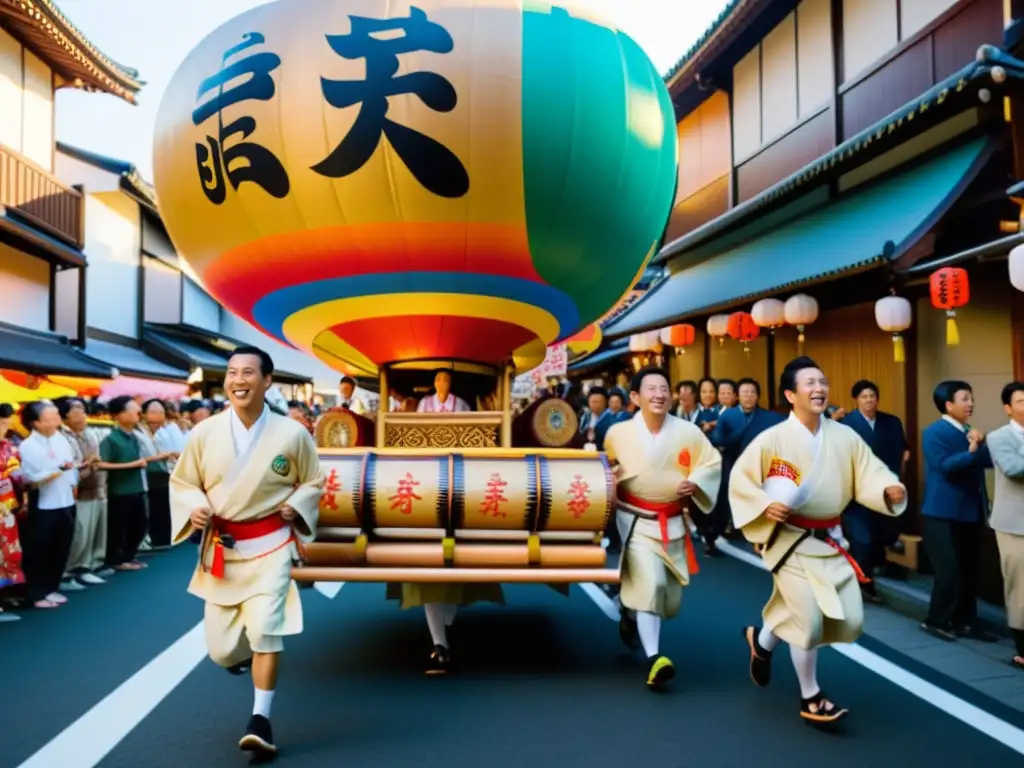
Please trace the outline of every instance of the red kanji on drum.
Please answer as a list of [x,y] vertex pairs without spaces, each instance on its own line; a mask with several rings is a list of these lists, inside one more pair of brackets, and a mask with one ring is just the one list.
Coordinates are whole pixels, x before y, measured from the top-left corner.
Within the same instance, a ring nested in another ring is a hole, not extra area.
[[486,492],[480,507],[480,512],[485,515],[489,514],[493,517],[507,517],[507,513],[500,510],[501,504],[509,500],[502,494],[508,483],[504,481],[499,473],[492,473],[486,487]]
[[336,498],[336,494],[342,490],[342,485],[338,477],[336,468],[332,468],[326,479],[322,503],[323,507],[327,509],[334,510],[338,509]]
[[574,518],[579,518],[584,514],[591,504],[589,497],[590,492],[589,485],[583,480],[582,475],[577,474],[569,487],[569,491],[571,497],[567,505]]
[[390,509],[398,509],[401,514],[407,515],[412,514],[414,500],[421,500],[421,496],[415,493],[415,487],[420,485],[420,482],[415,480],[411,473],[406,473],[404,478],[399,479],[397,492],[393,495],[387,498],[391,502]]

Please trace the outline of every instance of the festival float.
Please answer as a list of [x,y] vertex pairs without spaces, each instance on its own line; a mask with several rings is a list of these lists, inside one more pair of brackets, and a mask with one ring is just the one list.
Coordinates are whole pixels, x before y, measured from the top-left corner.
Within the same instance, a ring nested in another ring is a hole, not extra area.
[[[581,2],[530,0],[280,0],[238,15],[204,39],[174,75],[159,110],[155,139],[155,184],[162,215],[178,252],[220,304],[285,344],[314,355],[342,373],[380,379],[381,409],[371,421],[342,410],[316,426],[326,480],[318,535],[295,579],[373,582],[614,582],[600,542],[613,509],[613,481],[605,456],[572,447],[578,428],[574,411],[560,399],[519,418],[534,418],[533,427],[514,429],[510,399],[512,378],[541,364],[549,345],[570,339],[607,313],[632,286],[659,245],[675,188],[677,153],[673,108],[662,80],[640,46]],[[452,394],[477,408],[459,413],[429,393],[433,412],[388,411],[389,392],[405,403],[430,391],[438,370],[448,371]]]

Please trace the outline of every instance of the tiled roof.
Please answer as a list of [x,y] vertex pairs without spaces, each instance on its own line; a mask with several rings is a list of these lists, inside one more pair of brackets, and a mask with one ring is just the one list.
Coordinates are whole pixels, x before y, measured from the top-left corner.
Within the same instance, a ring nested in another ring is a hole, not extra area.
[[748,0],[730,0],[715,20],[701,36],[665,74],[664,79],[666,83],[670,83],[675,76],[696,56],[740,6],[748,2]]
[[53,0],[0,0],[0,15],[12,34],[42,57],[69,85],[87,90],[107,92],[135,104],[135,96],[144,84],[137,71],[119,64],[105,55],[66,17]]

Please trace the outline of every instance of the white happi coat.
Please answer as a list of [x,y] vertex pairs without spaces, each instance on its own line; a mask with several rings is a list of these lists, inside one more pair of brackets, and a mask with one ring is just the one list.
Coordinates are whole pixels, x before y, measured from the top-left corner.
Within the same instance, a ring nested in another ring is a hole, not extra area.
[[789,419],[759,434],[736,462],[729,479],[729,497],[734,523],[749,541],[762,548],[763,561],[774,574],[774,591],[763,612],[765,625],[786,643],[804,648],[839,642],[853,642],[860,636],[863,623],[863,603],[855,571],[846,557],[831,545],[813,536],[800,540],[805,530],[792,525],[772,523],[763,513],[773,501],[787,505],[794,516],[823,521],[838,518],[851,500],[879,513],[896,516],[906,509],[906,500],[890,508],[885,499],[886,488],[903,485],[854,430],[822,416],[818,430],[812,434],[792,413]]
[[299,513],[293,525],[254,539],[236,541],[234,548],[225,549],[225,578],[215,578],[208,570],[210,562],[198,564],[188,590],[206,601],[206,635],[211,658],[227,667],[244,660],[254,651],[270,653],[283,649],[282,637],[302,632],[301,602],[290,572],[296,552],[293,536],[303,543],[315,539],[323,481],[316,448],[309,433],[297,422],[266,409],[250,430],[246,430],[231,408],[206,420],[190,432],[190,438],[170,480],[173,543],[185,542],[193,530],[189,517],[196,508],[205,508],[220,519],[237,522],[255,521],[273,515],[285,504]]
[[721,479],[721,456],[701,430],[689,422],[668,414],[657,436],[650,432],[640,412],[631,419],[615,424],[607,431],[604,446],[610,460],[618,462],[620,469],[616,484],[620,495],[616,519],[624,545],[621,560],[621,604],[634,610],[655,613],[666,618],[674,616],[681,606],[682,587],[688,584],[690,576],[686,552],[686,521],[683,515],[670,518],[667,524],[669,544],[664,546],[659,521],[637,517],[631,505],[623,501],[621,495],[627,494],[649,503],[661,504],[679,501],[677,489],[682,480],[689,480],[698,486],[698,491],[689,501],[706,513],[715,506]]
[[437,413],[468,412],[471,410],[469,406],[465,401],[450,392],[446,399],[442,401],[436,394],[422,398],[417,407],[417,412],[424,413]]

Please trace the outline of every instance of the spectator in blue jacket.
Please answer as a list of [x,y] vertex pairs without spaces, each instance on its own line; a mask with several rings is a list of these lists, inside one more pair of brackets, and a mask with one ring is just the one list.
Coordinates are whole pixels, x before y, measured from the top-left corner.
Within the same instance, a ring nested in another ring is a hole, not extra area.
[[973,413],[973,391],[968,381],[942,381],[935,389],[932,399],[941,417],[922,431],[922,450],[926,468],[924,500],[922,507],[924,543],[935,572],[935,576],[928,615],[921,629],[944,640],[954,641],[960,636],[992,642],[995,637],[977,627],[976,585],[981,547],[989,510],[984,471],[993,465],[983,434],[968,423]]

